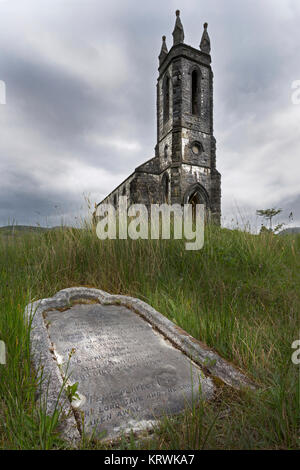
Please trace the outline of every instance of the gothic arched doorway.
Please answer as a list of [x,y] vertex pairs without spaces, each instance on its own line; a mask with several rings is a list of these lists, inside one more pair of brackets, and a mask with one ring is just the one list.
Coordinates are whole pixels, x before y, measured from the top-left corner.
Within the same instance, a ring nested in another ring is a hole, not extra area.
[[203,203],[199,194],[196,190],[190,197],[188,201],[188,203],[192,205],[192,215],[193,221],[195,224],[196,218],[196,205],[199,204]]
[[205,221],[206,223],[209,219],[210,207],[209,198],[208,194],[204,187],[202,186],[198,183],[197,183],[189,187],[184,196],[184,204],[191,204],[192,206],[193,221],[195,221],[196,215],[196,205],[198,204],[202,204],[204,205],[205,213]]

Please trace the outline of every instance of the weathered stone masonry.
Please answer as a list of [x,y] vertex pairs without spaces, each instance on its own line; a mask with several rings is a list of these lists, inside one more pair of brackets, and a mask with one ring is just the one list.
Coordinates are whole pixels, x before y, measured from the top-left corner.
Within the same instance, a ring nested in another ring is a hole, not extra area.
[[220,224],[221,208],[221,177],[216,168],[216,141],[213,134],[213,73],[211,68],[210,41],[205,22],[199,50],[184,44],[184,33],[178,10],[177,9],[175,27],[173,33],[173,46],[168,52],[164,35],[159,60],[159,74],[157,84],[157,143],[155,149],[155,156],[145,163],[136,168],[134,172],[99,204],[110,203],[117,207],[120,196],[127,196],[128,204],[142,203],[148,206],[152,203],[205,204],[207,217],[214,223]]

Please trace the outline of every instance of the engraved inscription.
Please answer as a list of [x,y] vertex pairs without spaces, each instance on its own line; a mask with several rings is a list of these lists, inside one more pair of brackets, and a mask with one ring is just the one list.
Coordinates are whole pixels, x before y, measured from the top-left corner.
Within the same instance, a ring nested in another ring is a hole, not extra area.
[[182,411],[187,402],[196,397],[200,389],[207,394],[212,393],[212,385],[199,368],[154,330],[149,323],[132,311],[122,306],[94,304],[78,304],[62,312],[54,310],[45,313],[49,336],[54,348],[55,355],[63,374],[70,374],[70,383],[78,382],[79,402],[74,401],[74,406],[83,412],[85,431],[91,431],[96,428],[96,433],[106,431],[108,437],[114,437],[122,431],[126,431],[150,424],[157,418],[168,413],[175,414]]

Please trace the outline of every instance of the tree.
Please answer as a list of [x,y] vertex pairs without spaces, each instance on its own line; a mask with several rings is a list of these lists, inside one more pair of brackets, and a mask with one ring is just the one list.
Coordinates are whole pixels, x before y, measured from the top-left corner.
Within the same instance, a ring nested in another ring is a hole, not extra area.
[[272,218],[282,212],[282,209],[277,209],[273,208],[271,209],[261,210],[257,210],[256,213],[257,215],[269,220],[269,230],[273,231],[272,230]]
[[260,232],[258,233],[262,234],[273,233],[273,231],[272,230],[265,227],[266,226],[262,224],[260,230]]

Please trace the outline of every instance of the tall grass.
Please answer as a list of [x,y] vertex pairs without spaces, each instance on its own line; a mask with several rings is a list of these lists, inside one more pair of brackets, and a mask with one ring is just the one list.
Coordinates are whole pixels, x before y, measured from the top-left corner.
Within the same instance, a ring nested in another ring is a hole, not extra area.
[[[299,387],[297,366],[291,363],[291,343],[299,337],[300,285],[300,236],[279,237],[268,233],[260,236],[213,227],[206,227],[204,248],[198,252],[185,250],[183,241],[177,240],[98,240],[93,228],[86,226],[82,229],[60,229],[39,234],[25,233],[18,237],[0,237],[0,338],[6,342],[8,362],[6,366],[0,366],[0,448],[59,448],[63,445],[56,433],[56,420],[50,422],[35,403],[36,379],[30,366],[29,329],[24,325],[23,312],[26,304],[31,300],[50,296],[60,289],[73,286],[97,287],[109,292],[135,296],[144,300],[200,340],[217,350],[220,354],[246,371],[259,385],[258,390],[245,393],[234,393],[226,388],[221,388],[215,401],[196,411],[187,410],[185,415],[171,421],[163,421],[150,440],[141,443],[122,441],[119,446],[162,448],[215,448],[288,449],[297,447],[297,417],[299,413]],[[85,447],[101,444],[84,441]]]

